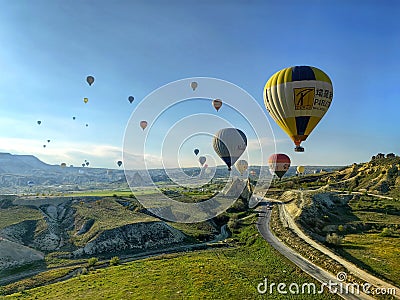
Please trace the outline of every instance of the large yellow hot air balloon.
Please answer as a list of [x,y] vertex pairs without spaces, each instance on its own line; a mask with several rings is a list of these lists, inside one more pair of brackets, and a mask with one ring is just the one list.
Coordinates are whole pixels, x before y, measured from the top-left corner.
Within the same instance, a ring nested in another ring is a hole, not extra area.
[[84,100],[83,100],[85,104],[88,102],[88,98],[84,98]]
[[294,142],[296,146],[295,152],[303,152],[304,148],[300,146],[301,142],[305,141],[329,108],[333,97],[333,88],[332,83],[328,75],[318,68],[307,66],[297,66],[284,69],[271,76],[264,87],[264,102],[267,109],[271,116],[275,121],[289,136]]
[[243,173],[247,170],[248,166],[248,162],[245,160],[238,160],[235,164],[236,168],[237,168],[241,175],[243,175]]

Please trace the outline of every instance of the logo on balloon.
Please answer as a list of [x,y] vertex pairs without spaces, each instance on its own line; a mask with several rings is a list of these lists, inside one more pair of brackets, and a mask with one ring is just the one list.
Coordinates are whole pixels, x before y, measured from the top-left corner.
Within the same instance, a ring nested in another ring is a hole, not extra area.
[[[232,83],[216,78],[199,77],[184,79],[172,82],[157,89],[138,102],[128,121],[124,135],[123,156],[122,164],[128,184],[135,198],[151,213],[169,221],[187,223],[201,222],[212,218],[224,212],[237,201],[243,201],[250,207],[254,206],[269,188],[272,177],[266,164],[269,154],[276,152],[274,135],[268,120],[260,104],[245,90]],[[201,193],[209,196],[194,198],[180,196]],[[245,191],[252,191],[255,197]]]

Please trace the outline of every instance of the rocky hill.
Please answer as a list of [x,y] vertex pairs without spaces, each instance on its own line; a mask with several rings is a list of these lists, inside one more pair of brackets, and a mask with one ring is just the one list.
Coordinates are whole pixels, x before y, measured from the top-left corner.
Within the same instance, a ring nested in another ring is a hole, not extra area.
[[[76,258],[97,255],[117,254],[126,251],[144,251],[148,249],[155,249],[184,243],[187,239],[186,235],[163,221],[135,210],[132,202],[129,206],[120,204],[115,197],[105,198],[93,197],[81,198],[23,199],[12,199],[8,196],[0,198],[0,270],[6,268],[13,267],[37,260],[42,260],[47,253],[58,252],[64,258]],[[126,199],[125,204],[130,201]]]

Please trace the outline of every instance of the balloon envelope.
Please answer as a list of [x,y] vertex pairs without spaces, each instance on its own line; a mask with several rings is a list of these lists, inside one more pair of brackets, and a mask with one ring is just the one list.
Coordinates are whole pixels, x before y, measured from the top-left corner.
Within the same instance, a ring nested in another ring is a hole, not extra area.
[[89,162],[87,160],[86,165],[87,166],[89,166]]
[[214,101],[213,99],[213,103],[212,101],[214,107],[217,111],[221,108],[222,104],[222,101],[219,99],[215,99]]
[[147,124],[147,121],[141,121],[140,123],[140,127],[144,130],[147,126],[148,122]]
[[199,149],[194,149],[195,156],[196,155],[198,155],[199,151]]
[[295,151],[302,152],[305,150],[300,145],[303,140],[304,142],[325,114],[330,106],[333,96],[333,87],[330,78],[321,70],[317,68],[309,66],[296,66],[287,68],[279,71],[269,78],[264,88],[264,103],[270,115],[275,121],[293,141],[296,146]]
[[303,166],[297,166],[297,172],[300,174],[304,173],[305,169],[305,167]]
[[194,91],[197,87],[198,86],[197,82],[191,82],[191,87],[193,90]]
[[199,161],[201,165],[202,167],[206,161],[206,157],[202,156],[200,158],[199,156]]
[[84,100],[84,103],[87,103],[88,102],[88,98],[84,98],[83,102]]
[[41,121],[37,121],[37,124],[40,125],[41,123]]
[[59,165],[63,168],[65,168],[67,166],[66,163],[61,163],[61,165]]
[[129,96],[128,99],[128,100],[131,104],[134,100],[134,97],[133,96]]
[[122,165],[122,161],[118,161],[117,164],[119,167]]
[[291,162],[289,157],[285,154],[273,154],[269,157],[268,162],[269,167],[271,171],[271,173],[273,172],[274,173],[281,179],[288,170],[290,166]]
[[218,155],[225,163],[228,167],[228,170],[231,170],[231,166],[236,162],[245,150],[247,146],[247,138],[245,134],[239,129],[233,128],[225,128],[218,131],[215,135],[213,139],[213,146],[214,150]]
[[243,175],[243,173],[247,170],[248,166],[248,162],[245,160],[238,160],[235,164],[236,168],[237,168],[241,175]]
[[86,80],[89,85],[91,86],[94,82],[94,80],[95,80],[93,76],[87,76]]

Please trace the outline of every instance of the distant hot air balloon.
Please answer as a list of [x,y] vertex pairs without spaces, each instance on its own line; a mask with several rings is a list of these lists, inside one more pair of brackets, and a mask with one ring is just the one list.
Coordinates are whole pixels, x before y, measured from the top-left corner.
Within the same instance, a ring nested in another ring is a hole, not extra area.
[[140,127],[144,130],[147,126],[148,122],[147,124],[147,121],[141,121],[140,123]]
[[50,141],[48,138],[47,142],[49,143]]
[[195,91],[198,85],[198,83],[196,82],[191,82],[191,87],[193,90],[194,91]]
[[87,76],[86,80],[89,85],[91,86],[94,82],[94,80],[95,80],[93,76]]
[[216,99],[212,101],[212,103],[214,107],[217,111],[221,108],[222,104],[222,101],[220,99]]
[[45,148],[46,146],[44,143],[43,147]]
[[282,178],[289,168],[291,163],[290,158],[285,154],[273,154],[269,157],[268,162],[269,167],[271,171],[271,172],[275,173],[280,179]]
[[128,99],[128,100],[131,104],[134,100],[134,97],[133,96],[129,96]]
[[305,170],[305,167],[303,166],[299,166],[301,165],[297,166],[297,171],[299,174],[303,174]]
[[301,142],[305,141],[329,108],[333,97],[333,89],[331,80],[323,71],[317,68],[308,66],[297,66],[284,69],[271,76],[264,87],[264,103],[270,115],[294,142],[296,146],[295,152],[303,152],[304,148],[300,146]]
[[196,156],[198,155],[199,151],[199,149],[194,149],[194,152]]
[[85,163],[82,163],[82,167],[85,167]]
[[84,98],[83,102],[84,100],[84,103],[88,103],[88,98]]
[[247,170],[248,166],[248,162],[245,160],[238,160],[235,164],[236,168],[237,168],[241,175],[243,175],[243,173]]
[[89,166],[89,162],[87,160],[86,165],[87,166]]
[[199,157],[199,161],[201,165],[202,167],[206,161],[206,157],[202,156]]
[[41,123],[40,119],[38,122],[37,120],[37,124],[40,125]]
[[84,125],[87,127],[88,127],[88,124]]
[[241,130],[234,128],[226,128],[218,131],[215,135],[213,139],[213,146],[214,150],[225,163],[228,167],[228,170],[231,170],[231,166],[236,162],[245,150],[247,146],[247,138],[245,134]]
[[117,164],[119,167],[122,165],[122,161],[118,161]]
[[62,163],[59,165],[63,168],[65,168],[67,166],[66,163]]
[[75,117],[71,118],[74,120],[77,118]]

